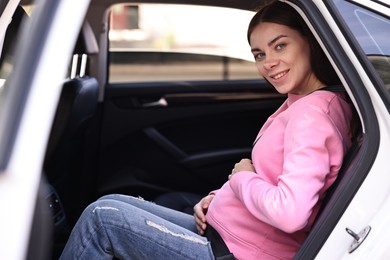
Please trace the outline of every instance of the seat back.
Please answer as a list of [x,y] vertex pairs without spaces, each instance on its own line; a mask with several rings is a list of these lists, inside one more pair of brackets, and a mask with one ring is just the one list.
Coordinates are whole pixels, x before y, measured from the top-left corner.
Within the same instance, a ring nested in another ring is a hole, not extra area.
[[[88,55],[97,54],[97,44],[87,42],[95,39],[91,30],[86,30],[84,25],[75,48],[72,66],[72,76],[64,82],[52,127],[46,151],[44,163],[44,171],[48,181],[55,189],[64,207],[68,222],[73,222],[73,219],[77,218],[77,212],[85,205],[76,205],[76,202],[82,201],[80,193],[83,188],[81,179],[85,176],[87,156],[89,149],[89,144],[93,131],[93,119],[95,118],[98,102],[98,82],[95,78],[85,75],[85,65]],[[74,67],[82,67],[78,71]],[[79,56],[83,57],[80,63]]]
[[[84,77],[82,78],[78,78],[70,79],[64,82],[51,132],[47,149],[45,162],[47,166],[51,164],[59,164],[57,160],[69,160],[69,158],[61,158],[61,155],[65,156],[78,150],[72,151],[73,146],[82,146],[83,140],[84,136],[88,130],[89,124],[94,114],[97,105],[98,87],[98,83],[96,79],[91,77]],[[50,174],[50,172],[45,173]]]
[[76,180],[83,175],[85,155],[88,145],[88,139],[91,132],[92,121],[97,107],[98,89],[98,81],[94,78],[88,77],[69,79],[64,83],[52,128],[47,148],[44,166],[44,171],[48,180],[55,188],[60,197],[65,208],[72,207],[70,203],[76,191]]

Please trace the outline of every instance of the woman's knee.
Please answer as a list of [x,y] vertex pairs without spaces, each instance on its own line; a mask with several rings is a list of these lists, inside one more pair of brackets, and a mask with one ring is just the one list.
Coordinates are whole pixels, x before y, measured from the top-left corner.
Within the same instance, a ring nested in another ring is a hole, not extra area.
[[97,201],[104,200],[119,200],[117,199],[121,196],[125,196],[124,195],[118,194],[107,194],[109,195],[104,195],[100,197]]
[[98,213],[102,211],[100,210],[108,210],[110,209],[117,210],[119,202],[120,201],[115,200],[113,196],[109,195],[106,195],[93,202],[87,206],[84,210],[82,215],[95,215],[95,213]]
[[79,222],[95,223],[96,226],[100,226],[107,222],[114,222],[119,221],[123,218],[121,213],[123,206],[120,201],[113,200],[108,198],[106,199],[100,199],[88,205],[84,210],[82,214],[79,219]]

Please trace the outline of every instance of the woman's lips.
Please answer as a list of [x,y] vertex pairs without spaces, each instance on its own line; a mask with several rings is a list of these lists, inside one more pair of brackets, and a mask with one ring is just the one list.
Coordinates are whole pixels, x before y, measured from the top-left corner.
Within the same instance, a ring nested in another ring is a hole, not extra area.
[[269,77],[273,78],[271,79],[277,80],[281,78],[287,74],[288,72],[288,70],[281,72],[273,75]]

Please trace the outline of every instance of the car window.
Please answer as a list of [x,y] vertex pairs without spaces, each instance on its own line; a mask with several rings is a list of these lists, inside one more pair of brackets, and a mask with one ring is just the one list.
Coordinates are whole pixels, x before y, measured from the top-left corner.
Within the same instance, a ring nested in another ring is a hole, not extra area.
[[112,7],[110,20],[109,43],[109,82],[134,82],[163,81],[227,80],[248,79],[258,79],[259,76],[250,52],[250,48],[246,38],[246,30],[253,13],[249,11],[212,7],[184,5],[166,5],[150,4],[122,5]]
[[[390,19],[381,15],[376,12],[361,8],[361,7],[350,2],[336,0],[335,2],[347,24],[370,61],[372,63],[388,90],[390,90],[390,47],[388,44],[388,40],[390,37]],[[369,4],[369,0],[365,3]]]

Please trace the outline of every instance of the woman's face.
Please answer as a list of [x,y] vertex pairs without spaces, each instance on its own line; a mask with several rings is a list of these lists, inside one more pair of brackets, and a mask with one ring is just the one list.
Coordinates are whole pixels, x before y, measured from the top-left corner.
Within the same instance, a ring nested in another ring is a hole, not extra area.
[[297,31],[287,26],[274,23],[265,22],[256,26],[250,36],[250,43],[252,52],[254,56],[259,73],[274,86],[279,93],[307,94],[323,86],[323,85],[313,73],[310,63],[310,47],[308,41]]

